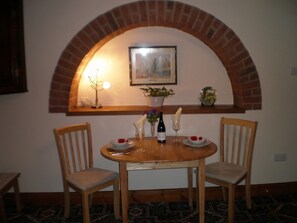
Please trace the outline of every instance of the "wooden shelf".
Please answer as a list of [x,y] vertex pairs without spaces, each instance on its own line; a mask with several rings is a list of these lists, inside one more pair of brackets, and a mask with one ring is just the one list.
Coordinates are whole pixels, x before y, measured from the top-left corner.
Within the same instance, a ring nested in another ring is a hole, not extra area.
[[[94,108],[86,107],[77,107],[70,109],[67,113],[68,116],[76,116],[99,115],[134,115],[143,114],[147,111],[151,109],[150,107],[146,106],[104,106],[98,109]],[[209,114],[230,113],[245,113],[245,109],[238,107],[234,105],[217,105],[211,106],[189,105],[165,105],[157,109],[165,114],[174,114],[180,106],[183,108],[182,113],[185,114]]]

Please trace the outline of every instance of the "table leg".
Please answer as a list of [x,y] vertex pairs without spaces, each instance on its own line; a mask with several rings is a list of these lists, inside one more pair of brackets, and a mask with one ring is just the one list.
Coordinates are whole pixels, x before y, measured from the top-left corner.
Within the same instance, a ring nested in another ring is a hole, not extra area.
[[188,184],[188,194],[189,200],[188,198],[189,207],[192,208],[193,208],[193,168],[189,168],[191,167],[187,168]]
[[4,203],[3,198],[1,193],[0,198],[0,222],[6,223],[7,222],[6,219],[6,215],[4,205]]
[[196,182],[200,185],[197,185],[197,188],[199,192],[199,200],[197,200],[197,204],[199,204],[199,223],[204,223],[205,207],[205,159],[201,159],[200,161],[199,159],[199,166],[197,175],[197,179]]
[[128,223],[128,209],[129,205],[128,196],[128,178],[127,167],[126,162],[121,162],[119,163],[120,181],[121,196],[122,202],[122,217],[123,223]]
[[22,208],[21,205],[20,198],[20,194],[18,180],[17,178],[16,181],[14,185],[14,189],[16,202],[16,208],[17,212],[20,212]]

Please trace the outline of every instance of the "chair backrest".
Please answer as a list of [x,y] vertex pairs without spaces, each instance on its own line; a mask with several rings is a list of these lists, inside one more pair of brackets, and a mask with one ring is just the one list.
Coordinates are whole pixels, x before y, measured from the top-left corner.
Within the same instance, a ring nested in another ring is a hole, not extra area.
[[59,155],[62,172],[64,179],[68,175],[85,169],[93,167],[93,157],[92,146],[91,129],[89,123],[82,123],[84,124],[73,125],[61,128],[57,128],[53,130],[58,151]]
[[220,129],[220,160],[224,162],[233,163],[244,167],[248,170],[251,170],[251,165],[253,153],[254,144],[258,122],[240,119],[231,118],[227,118],[223,117],[221,120]]

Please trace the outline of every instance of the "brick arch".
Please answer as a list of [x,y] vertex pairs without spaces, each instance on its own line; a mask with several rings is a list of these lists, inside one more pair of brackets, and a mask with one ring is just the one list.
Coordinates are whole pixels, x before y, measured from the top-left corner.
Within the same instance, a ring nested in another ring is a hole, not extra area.
[[101,46],[114,37],[123,33],[128,30],[134,29],[140,27],[158,26],[178,29],[192,35],[203,42],[214,51],[224,66],[228,74],[232,87],[234,104],[242,108],[249,110],[257,110],[262,108],[262,101],[260,81],[255,65],[247,50],[237,35],[226,25],[212,15],[196,7],[175,1],[137,1],[117,7],[99,16],[89,23],[73,37],[62,53],[60,57],[53,75],[51,84],[49,100],[49,112],[68,112],[68,106],[76,105],[79,82],[83,69],[94,54]]

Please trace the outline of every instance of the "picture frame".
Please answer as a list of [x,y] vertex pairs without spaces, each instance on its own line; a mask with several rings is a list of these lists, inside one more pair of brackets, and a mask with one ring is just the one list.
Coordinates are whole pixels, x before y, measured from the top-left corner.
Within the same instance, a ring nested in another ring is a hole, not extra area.
[[177,67],[176,63],[177,59],[177,50],[176,46],[150,46],[148,47],[129,47],[129,51],[130,83],[131,86],[136,85],[170,85],[177,84]]

